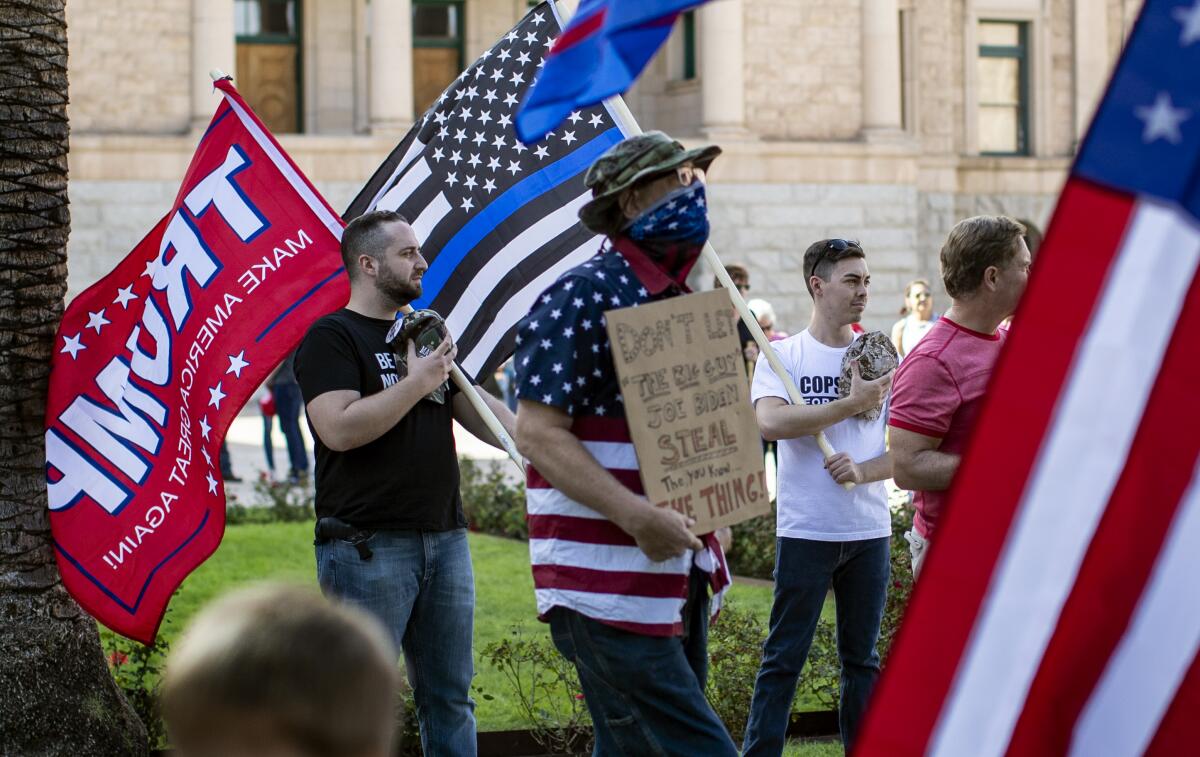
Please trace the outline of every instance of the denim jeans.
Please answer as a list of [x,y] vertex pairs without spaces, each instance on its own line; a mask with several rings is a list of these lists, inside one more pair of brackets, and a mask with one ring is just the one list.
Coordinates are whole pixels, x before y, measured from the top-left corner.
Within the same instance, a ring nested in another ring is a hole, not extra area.
[[324,593],[358,605],[382,620],[398,649],[403,650],[417,708],[424,755],[457,757],[476,754],[475,704],[468,694],[473,676],[472,644],[474,601],[473,572],[465,528],[444,532],[378,531],[365,542],[372,552],[371,560],[362,560],[352,544],[334,539],[316,546],[318,579]]
[[585,699],[594,724],[595,742],[594,755],[625,755],[655,757],[674,755],[737,756],[736,748],[724,726],[705,698],[704,688],[707,671],[707,632],[709,605],[706,574],[694,570],[685,607],[683,637],[655,637],[629,632],[592,620],[572,610],[558,606],[549,613],[551,635],[556,648],[576,666]]
[[839,722],[843,743],[848,754],[881,667],[876,648],[890,573],[889,537],[847,542],[830,542],[788,538],[777,538],[774,599],[770,619],[770,627],[757,677],[745,736],[743,757],[781,754],[795,692],[829,588],[833,587],[837,612],[837,641],[841,667]]
[[273,429],[273,415],[263,414],[263,443],[265,456],[267,463],[268,469],[273,476],[275,468],[272,431]]
[[290,464],[290,476],[294,478],[309,471],[308,452],[300,428],[300,415],[302,399],[298,384],[276,384],[272,389],[280,426],[285,438]]

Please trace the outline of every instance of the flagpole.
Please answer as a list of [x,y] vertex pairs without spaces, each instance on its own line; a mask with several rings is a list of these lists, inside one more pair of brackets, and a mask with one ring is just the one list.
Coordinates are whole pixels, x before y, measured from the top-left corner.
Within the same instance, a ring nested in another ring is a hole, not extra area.
[[[792,404],[802,406],[807,404],[779,357],[729,275],[710,242],[706,242],[701,255],[713,270],[717,279],[727,291],[735,308],[774,372],[783,382]],[[644,133],[620,94],[603,100],[624,127],[623,131],[630,135]],[[564,29],[578,4],[577,0],[554,0],[562,20],[561,25]],[[826,459],[836,454],[823,431],[814,435],[819,448]],[[847,491],[854,487],[852,481],[841,484]]]

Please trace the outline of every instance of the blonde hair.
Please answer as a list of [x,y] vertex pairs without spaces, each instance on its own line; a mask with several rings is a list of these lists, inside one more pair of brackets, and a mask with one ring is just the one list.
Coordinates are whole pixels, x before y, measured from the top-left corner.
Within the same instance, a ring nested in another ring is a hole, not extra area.
[[168,657],[161,703],[174,747],[183,755],[252,754],[286,746],[292,754],[326,757],[337,755],[386,755],[391,747],[396,714],[397,656],[380,623],[356,608],[332,603],[313,590],[304,587],[267,584],[235,592],[208,605],[193,622]]

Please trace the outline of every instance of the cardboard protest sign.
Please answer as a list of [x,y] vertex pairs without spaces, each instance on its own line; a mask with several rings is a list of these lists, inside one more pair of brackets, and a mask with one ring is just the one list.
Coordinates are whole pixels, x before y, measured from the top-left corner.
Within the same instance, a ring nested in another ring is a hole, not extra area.
[[658,506],[669,506],[697,520],[692,532],[702,534],[770,512],[761,441],[749,396],[749,388],[736,329],[737,317],[726,292],[717,290],[606,312],[606,324],[624,401],[626,415],[647,497]]

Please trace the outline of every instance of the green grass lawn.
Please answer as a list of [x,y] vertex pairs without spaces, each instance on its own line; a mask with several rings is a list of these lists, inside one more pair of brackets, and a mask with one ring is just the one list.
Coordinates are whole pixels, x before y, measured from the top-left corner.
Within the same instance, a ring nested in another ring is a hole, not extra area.
[[[517,625],[530,634],[548,633],[536,617],[532,579],[526,544],[483,534],[469,535],[475,570],[477,604],[475,618],[477,724],[481,731],[524,728],[516,704],[506,695],[509,689],[503,675],[477,656],[487,643],[501,638]],[[228,526],[220,548],[183,583],[170,605],[169,614],[160,634],[169,641],[174,639],[203,605],[232,588],[264,580],[288,581],[316,586],[311,522]],[[766,625],[771,603],[771,588],[762,586],[735,585],[730,591],[728,601],[753,611]],[[812,742],[793,746],[801,751],[789,750],[788,755],[821,756],[841,754],[840,744]],[[823,614],[832,619],[833,603],[828,600]],[[100,629],[107,643],[112,637],[110,631]]]

